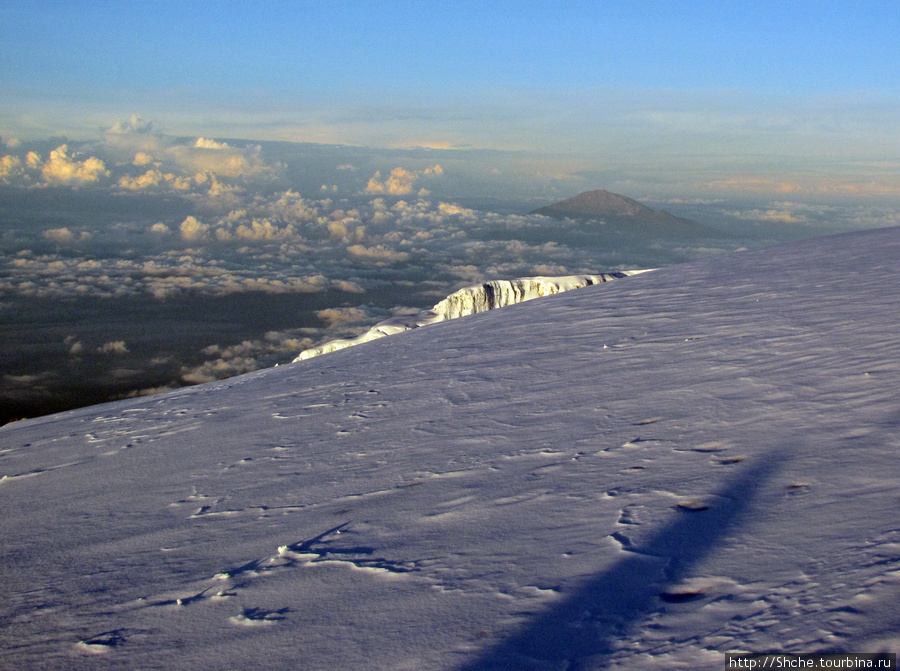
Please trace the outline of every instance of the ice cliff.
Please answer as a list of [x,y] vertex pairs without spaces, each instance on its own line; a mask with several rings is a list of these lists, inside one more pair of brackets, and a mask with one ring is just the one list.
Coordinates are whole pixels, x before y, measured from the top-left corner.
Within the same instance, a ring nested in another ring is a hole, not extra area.
[[495,280],[463,288],[449,295],[430,309],[415,314],[398,316],[378,323],[367,332],[354,338],[333,340],[302,352],[293,361],[299,361],[401,332],[435,323],[482,312],[538,298],[552,295],[641,273],[648,270],[627,270],[593,275],[580,275],[549,277],[542,276],[503,280]]

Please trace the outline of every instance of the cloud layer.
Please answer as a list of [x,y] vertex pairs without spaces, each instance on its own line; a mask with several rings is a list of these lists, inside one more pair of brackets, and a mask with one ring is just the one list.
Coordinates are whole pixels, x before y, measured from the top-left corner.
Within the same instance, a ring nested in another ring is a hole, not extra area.
[[[433,150],[393,152],[257,144],[202,136],[185,139],[165,135],[156,124],[134,117],[113,125],[98,142],[6,142],[0,165],[4,220],[0,258],[0,311],[9,325],[0,329],[6,368],[0,382],[0,406],[60,408],[53,399],[89,398],[99,400],[207,381],[292,359],[298,352],[325,340],[356,335],[398,311],[424,309],[462,286],[498,278],[592,273],[681,262],[745,245],[740,237],[688,244],[607,236],[601,223],[560,221],[520,214],[548,201],[525,200],[500,212],[464,204],[445,194],[451,188],[493,193],[494,156],[488,156],[477,176],[465,176],[458,160],[444,152],[437,163]],[[736,232],[751,231],[760,239],[781,239],[790,230],[802,234],[900,223],[893,210],[871,206],[847,208],[805,202],[794,189],[790,199],[729,202],[723,199],[680,199],[664,205]],[[561,174],[574,193],[589,178]],[[92,391],[76,391],[72,379],[83,380]],[[29,331],[35,323],[48,324],[44,333]],[[730,189],[755,184],[736,178]],[[225,311],[221,321],[211,317],[217,308]]]

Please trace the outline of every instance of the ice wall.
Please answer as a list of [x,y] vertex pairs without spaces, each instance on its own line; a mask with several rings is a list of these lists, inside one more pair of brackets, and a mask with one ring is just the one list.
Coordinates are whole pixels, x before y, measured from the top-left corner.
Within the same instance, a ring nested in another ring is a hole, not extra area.
[[293,361],[299,361],[404,331],[451,319],[487,311],[530,300],[646,272],[648,270],[628,270],[592,275],[580,275],[549,277],[540,276],[507,280],[496,280],[463,288],[451,294],[431,308],[413,315],[398,316],[379,323],[363,334],[355,338],[334,340],[301,352]]

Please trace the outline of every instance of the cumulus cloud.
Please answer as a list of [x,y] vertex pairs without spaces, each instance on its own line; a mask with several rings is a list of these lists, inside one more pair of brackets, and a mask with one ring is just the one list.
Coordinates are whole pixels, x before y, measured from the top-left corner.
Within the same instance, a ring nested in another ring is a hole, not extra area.
[[68,335],[63,343],[68,347],[68,351],[71,356],[78,356],[82,354],[84,350],[84,344],[73,335]]
[[118,187],[135,191],[158,188],[163,186],[171,188],[178,191],[186,191],[191,188],[193,182],[190,178],[180,177],[172,173],[163,173],[156,169],[152,169],[141,175],[133,177],[128,175],[122,176],[118,182]]
[[[207,174],[234,179],[241,178],[268,179],[279,172],[281,164],[268,164],[261,158],[261,146],[237,147],[202,136],[186,144],[182,139],[165,135],[157,124],[132,114],[130,120],[115,122],[104,134],[105,147],[114,153],[117,159],[128,161],[136,166],[154,165],[165,179],[154,179],[154,175],[149,174],[141,179],[131,176],[119,185],[131,189],[166,186],[182,189],[203,184],[206,180],[198,178],[198,174]],[[206,187],[213,187],[214,183],[206,182]]]
[[229,148],[229,144],[222,142],[218,142],[212,139],[208,139],[200,136],[194,143],[194,148],[209,149],[225,149]]
[[332,280],[331,283],[332,287],[344,292],[361,294],[366,293],[366,290],[361,286],[355,282],[344,280]]
[[192,146],[176,145],[167,148],[163,157],[173,161],[181,168],[190,172],[206,172],[231,178],[267,176],[272,175],[276,168],[265,163],[261,157],[261,146],[243,148],[231,147],[226,144],[200,138]]
[[297,192],[289,189],[279,195],[277,199],[269,204],[267,208],[271,216],[279,218],[292,223],[299,223],[315,221],[319,216],[318,202],[305,199]]
[[194,241],[202,240],[207,238],[210,226],[197,220],[194,216],[190,215],[180,224],[181,237],[185,240]]
[[316,315],[330,327],[338,325],[362,321],[367,319],[370,315],[360,308],[354,307],[341,307],[339,308],[330,308],[317,311]]
[[381,245],[367,247],[361,244],[356,244],[347,248],[348,252],[355,256],[376,261],[393,263],[407,261],[411,257],[407,252],[399,252]]
[[[430,177],[440,176],[444,173],[440,165],[435,165],[425,169],[424,173],[416,171],[407,170],[401,167],[394,168],[386,179],[382,179],[382,175],[379,170],[369,179],[364,193],[372,195],[384,194],[391,195],[407,195],[413,192],[415,182],[424,175]],[[421,194],[427,196],[427,190]]]
[[290,238],[294,236],[295,232],[291,223],[284,227],[279,227],[273,224],[267,219],[255,219],[248,225],[239,225],[235,231],[235,236],[251,240],[276,240]]
[[133,113],[128,120],[115,122],[108,132],[113,134],[128,135],[136,134],[141,135],[158,135],[162,133],[162,130],[157,123],[144,119]]
[[0,158],[0,180],[4,183],[11,183],[25,176],[25,169],[20,158],[13,155],[7,155]]
[[181,380],[187,384],[196,384],[209,382],[256,370],[266,365],[267,359],[277,355],[288,356],[312,345],[311,338],[298,338],[295,333],[279,331],[269,331],[261,339],[247,339],[238,344],[225,346],[219,345],[211,345],[204,348],[201,353],[210,359],[197,366],[186,366],[181,369]]
[[103,160],[95,156],[81,157],[70,152],[69,144],[64,144],[51,151],[48,160],[44,161],[40,154],[34,151],[29,151],[23,160],[20,156],[12,155],[0,156],[0,182],[7,184],[29,185],[42,183],[50,185],[81,186],[96,184],[108,178],[111,174]]
[[345,241],[353,241],[360,242],[365,239],[366,226],[360,224],[358,220],[352,219],[347,220],[338,220],[329,222],[327,226],[330,236],[335,239]]
[[85,230],[78,233],[73,232],[67,227],[45,230],[41,235],[46,239],[63,244],[86,240],[90,238],[91,234]]
[[445,217],[454,216],[467,219],[477,219],[478,213],[471,209],[462,207],[455,204],[441,202],[438,206],[438,212]]
[[157,153],[163,151],[169,142],[164,137],[162,128],[155,122],[146,120],[133,113],[128,120],[117,121],[105,131],[103,136],[105,145],[110,148],[123,152],[122,159],[126,156],[136,156],[137,152],[152,158]]
[[129,350],[124,341],[118,340],[120,341],[113,341],[105,343],[97,349],[97,351],[106,354],[123,355],[129,353]]
[[45,230],[42,234],[44,238],[61,243],[65,243],[72,242],[75,238],[75,237],[68,227],[61,227],[61,228]]
[[91,184],[111,175],[103,161],[93,156],[80,160],[69,155],[68,145],[65,144],[50,152],[49,160],[41,167],[42,175],[47,182],[53,184]]

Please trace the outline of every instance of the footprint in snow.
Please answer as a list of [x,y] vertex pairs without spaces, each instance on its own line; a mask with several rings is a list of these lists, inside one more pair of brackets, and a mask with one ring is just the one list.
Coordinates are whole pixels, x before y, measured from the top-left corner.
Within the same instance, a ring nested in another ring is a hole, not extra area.
[[703,577],[689,579],[668,587],[659,593],[659,597],[663,602],[673,604],[685,603],[711,597],[722,597],[728,595],[732,595],[741,591],[740,586],[731,579],[722,577]]
[[127,639],[125,638],[123,628],[102,633],[84,640],[79,641],[76,647],[82,651],[93,654],[104,654],[116,647],[125,643]]
[[286,607],[281,609],[273,611],[269,611],[259,608],[244,608],[241,614],[230,617],[229,621],[234,624],[241,626],[267,626],[274,625],[285,619],[285,614],[291,611]]
[[701,512],[709,509],[711,504],[708,500],[702,497],[690,497],[692,498],[681,499],[675,506],[680,510],[691,512]]

